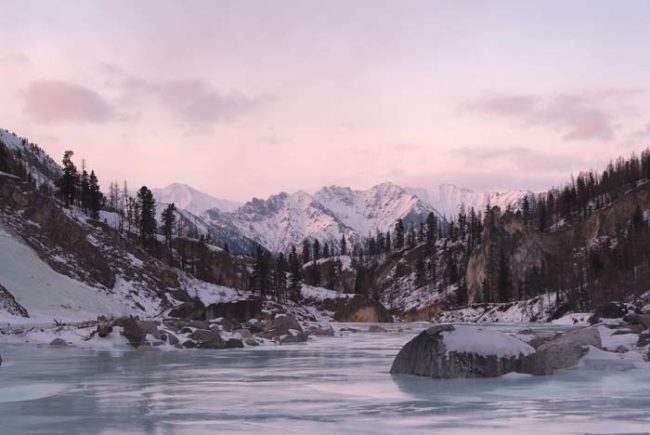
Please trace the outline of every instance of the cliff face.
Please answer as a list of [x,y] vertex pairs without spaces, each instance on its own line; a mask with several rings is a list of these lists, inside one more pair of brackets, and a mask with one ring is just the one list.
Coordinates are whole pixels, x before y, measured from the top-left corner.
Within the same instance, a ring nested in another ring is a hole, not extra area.
[[[533,225],[526,225],[519,214],[503,214],[494,207],[485,219],[481,243],[470,255],[465,273],[469,303],[484,301],[488,297],[491,302],[499,300],[498,290],[502,255],[505,260],[512,298],[531,296],[545,291],[566,290],[582,286],[588,291],[603,290],[603,286],[608,286],[607,293],[615,298],[619,288],[621,294],[628,290],[621,287],[650,288],[650,281],[646,282],[648,263],[641,255],[645,252],[642,245],[648,234],[646,217],[650,210],[650,186],[642,185],[622,195],[608,206],[593,212],[585,218],[577,217],[543,233],[537,232]],[[633,221],[637,206],[643,214],[645,222],[642,229],[637,232],[633,229]],[[628,266],[631,274],[626,274]]]

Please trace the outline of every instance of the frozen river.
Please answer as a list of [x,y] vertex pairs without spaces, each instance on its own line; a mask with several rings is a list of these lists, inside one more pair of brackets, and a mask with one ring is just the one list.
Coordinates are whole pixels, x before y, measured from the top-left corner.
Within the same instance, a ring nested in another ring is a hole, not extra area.
[[396,352],[424,326],[412,325],[413,329],[390,333],[350,333],[344,337],[319,338],[306,345],[279,346],[217,351],[93,351],[88,349],[39,347],[31,345],[1,345],[0,350],[4,362],[0,370],[0,434],[210,434],[214,433],[303,434],[424,433],[428,434],[505,433],[650,433],[650,370],[608,371],[570,370],[550,377],[512,376],[496,379],[438,380],[402,376],[391,376],[388,372]]

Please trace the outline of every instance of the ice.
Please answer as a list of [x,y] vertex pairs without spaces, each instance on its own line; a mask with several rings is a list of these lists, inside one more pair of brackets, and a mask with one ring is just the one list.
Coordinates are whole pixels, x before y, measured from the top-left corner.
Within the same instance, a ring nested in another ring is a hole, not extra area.
[[[0,350],[4,361],[0,371],[0,433],[137,434],[199,435],[216,433],[259,434],[469,434],[473,433],[518,434],[538,433],[561,434],[648,433],[650,401],[650,372],[643,363],[623,371],[607,366],[593,366],[561,371],[552,376],[510,375],[494,379],[436,380],[388,373],[392,360],[403,345],[430,324],[384,324],[391,332],[381,334],[353,333],[335,337],[318,337],[305,345],[252,348],[237,350],[185,350],[162,352],[151,350],[126,351],[119,353],[74,347],[60,348],[29,345],[1,345]],[[480,326],[511,332],[528,326]],[[336,330],[351,325],[362,331],[367,325],[334,324]],[[616,354],[605,353],[605,359],[619,358]],[[589,352],[592,361],[603,356]],[[558,328],[543,324],[544,330]]]

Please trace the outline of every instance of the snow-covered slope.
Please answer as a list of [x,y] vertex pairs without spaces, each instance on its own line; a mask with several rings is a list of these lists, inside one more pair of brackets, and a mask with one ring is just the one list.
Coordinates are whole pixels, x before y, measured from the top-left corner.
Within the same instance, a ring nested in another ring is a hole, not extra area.
[[25,166],[26,171],[30,174],[37,184],[46,184],[53,186],[55,181],[60,177],[62,170],[60,166],[46,153],[41,148],[35,144],[30,142],[25,138],[20,137],[15,134],[4,129],[0,128],[0,142],[6,146],[10,152],[16,153],[20,153],[20,159]]
[[533,193],[531,191],[523,190],[513,190],[502,192],[479,192],[449,184],[443,184],[433,188],[415,188],[411,187],[404,189],[415,195],[425,203],[434,208],[447,218],[453,218],[464,208],[466,211],[472,208],[477,211],[484,211],[488,204],[491,206],[497,206],[504,210],[508,207],[517,208],[525,196]]
[[314,196],[315,200],[330,211],[341,221],[362,236],[373,234],[378,230],[384,232],[392,229],[397,219],[412,220],[423,220],[429,212],[435,212],[434,208],[424,203],[416,196],[408,192],[400,186],[388,182],[373,187],[367,190],[354,190],[345,187],[331,186],[322,188]]
[[188,185],[177,183],[173,183],[162,189],[158,188],[152,190],[156,201],[163,203],[174,203],[176,207],[184,209],[196,215],[198,215],[210,209],[216,208],[222,211],[232,212],[243,204],[237,202],[216,198],[206,193],[197,190]]
[[20,322],[51,322],[55,319],[66,321],[79,321],[91,319],[101,314],[114,314],[131,312],[130,308],[101,289],[94,288],[55,271],[46,263],[29,247],[18,238],[0,227],[0,285],[10,292],[18,304],[25,308],[29,315],[28,319],[10,315],[7,311],[0,312],[0,321],[13,323]]

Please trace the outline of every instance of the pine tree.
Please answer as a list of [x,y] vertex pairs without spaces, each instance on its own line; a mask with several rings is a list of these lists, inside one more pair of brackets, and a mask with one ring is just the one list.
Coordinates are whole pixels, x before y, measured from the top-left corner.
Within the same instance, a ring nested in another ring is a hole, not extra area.
[[88,181],[88,207],[90,215],[93,219],[99,219],[99,212],[102,206],[104,198],[103,194],[101,193],[97,178],[94,172],[95,171],[91,171]]
[[426,222],[426,243],[427,249],[431,249],[435,244],[437,233],[438,232],[437,225],[437,221],[433,212],[431,212],[427,215]]
[[303,242],[302,253],[302,263],[305,264],[311,261],[311,244],[309,240],[304,238]]
[[321,258],[320,246],[320,242],[317,240],[319,239],[315,239],[312,246],[313,254],[313,258],[314,262],[315,262]]
[[330,253],[329,246],[327,242],[325,242],[323,246],[323,258],[328,258],[330,257]]
[[291,245],[291,250],[289,256],[289,270],[290,274],[289,289],[289,297],[294,301],[299,301],[301,297],[302,279],[302,271],[303,273],[302,263],[297,253],[295,246]]
[[327,279],[325,287],[332,290],[336,290],[337,285],[338,281],[338,263],[341,263],[338,259],[334,261],[329,261],[327,267]]
[[287,277],[286,275],[288,267],[287,262],[283,253],[279,253],[277,258],[275,264],[273,275],[273,281],[274,295],[276,299],[281,302],[286,302],[287,298]]
[[174,203],[170,203],[164,210],[162,214],[162,230],[165,237],[166,245],[171,259],[172,252],[172,248],[173,234],[176,223],[176,208]]
[[270,254],[259,245],[257,245],[255,253],[255,261],[253,269],[252,284],[253,289],[257,291],[260,295],[265,296],[271,287],[271,264]]
[[64,202],[66,207],[68,207],[75,202],[77,195],[79,178],[76,166],[74,164],[71,159],[74,154],[71,150],[64,151],[64,156],[62,161],[63,167],[63,176],[58,180],[57,185],[59,189],[59,193]]
[[82,167],[83,167],[81,176],[80,181],[80,204],[83,211],[88,211],[90,207],[90,196],[89,175],[85,168],[85,163],[82,162]]
[[152,193],[146,186],[142,186],[138,192],[138,202],[140,214],[139,218],[140,230],[140,238],[142,246],[146,248],[153,248],[155,240],[156,222],[155,218],[156,208],[155,201]]
[[426,281],[426,268],[423,254],[419,254],[416,262],[415,273],[415,283],[417,288],[424,286]]
[[347,249],[347,244],[346,240],[345,235],[342,235],[340,243],[340,249],[341,255],[345,256],[346,255],[348,254]]
[[499,302],[509,302],[512,298],[512,290],[511,286],[510,273],[507,262],[504,250],[502,248],[500,252],[499,263],[498,288],[497,289],[498,294]]
[[211,264],[211,254],[206,242],[205,238],[202,234],[199,238],[197,246],[197,258],[195,270],[195,273],[198,278],[205,281],[212,281]]
[[394,232],[394,247],[396,251],[401,250],[404,246],[404,241],[405,231],[404,224],[402,219],[397,219],[399,220],[395,223]]

